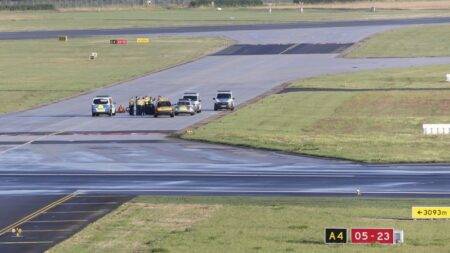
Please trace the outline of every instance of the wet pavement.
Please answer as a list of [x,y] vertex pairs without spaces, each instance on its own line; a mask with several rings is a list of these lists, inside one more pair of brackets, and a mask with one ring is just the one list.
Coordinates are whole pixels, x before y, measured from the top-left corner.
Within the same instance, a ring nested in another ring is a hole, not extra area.
[[[79,231],[92,222],[102,217],[126,201],[128,201],[133,196],[116,195],[82,195],[71,194],[63,196],[61,195],[45,196],[46,195],[33,196],[34,205],[28,202],[22,205],[26,207],[36,206],[36,202],[41,201],[45,203],[41,208],[31,213],[31,216],[26,216],[9,226],[0,231],[0,252],[5,253],[14,253],[19,252],[23,253],[36,252],[42,252]],[[23,203],[27,201],[28,196],[23,196],[17,195],[16,200]]]
[[[267,195],[353,195],[358,187],[363,194],[388,197],[397,196],[446,197],[450,196],[450,165],[371,165],[273,152],[184,141],[168,138],[167,134],[186,128],[218,114],[212,110],[214,93],[219,89],[232,89],[240,105],[282,84],[296,79],[328,74],[394,67],[403,67],[450,63],[450,57],[369,59],[342,59],[337,53],[347,44],[355,43],[373,34],[406,25],[450,23],[450,18],[400,20],[323,22],[265,25],[222,26],[178,28],[144,28],[64,31],[69,37],[102,35],[137,34],[204,36],[224,36],[256,49],[259,55],[223,55],[209,56],[202,59],[56,103],[27,111],[2,115],[0,119],[0,189],[1,221],[0,252],[39,252],[68,237],[89,223],[105,214],[136,194]],[[99,93],[112,95],[119,104],[126,104],[129,97],[143,94],[164,95],[175,101],[186,91],[197,91],[202,95],[204,112],[193,116],[169,118],[135,117],[124,115],[91,118],[88,106],[93,96]],[[0,39],[56,38],[62,31],[0,33]],[[21,235],[12,235],[11,230],[18,227],[24,231]],[[293,50],[294,54],[283,54],[281,50]],[[251,45],[270,45],[262,49]],[[282,54],[265,54],[265,50]]]

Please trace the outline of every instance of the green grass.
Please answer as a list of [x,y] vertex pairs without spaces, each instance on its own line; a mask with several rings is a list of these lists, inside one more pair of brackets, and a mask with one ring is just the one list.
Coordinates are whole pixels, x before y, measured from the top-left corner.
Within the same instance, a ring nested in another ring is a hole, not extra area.
[[[412,206],[449,206],[449,199],[407,199],[337,198],[263,197],[151,197],[141,196],[120,207],[115,211],[89,226],[71,238],[54,247],[50,252],[196,252],[331,252],[426,252],[441,253],[450,251],[450,238],[447,232],[450,225],[450,220],[420,221],[409,220]],[[327,246],[323,242],[324,227],[391,227],[404,230],[406,243],[398,246],[364,245]]]
[[365,70],[349,74],[325,75],[320,77],[307,79],[294,82],[290,87],[299,88],[313,88],[366,89],[388,89],[411,88],[449,88],[449,83],[445,81],[445,76],[449,71],[449,65],[434,65],[430,66],[403,68],[398,68],[378,70]]
[[[150,44],[136,44],[134,39],[129,37],[130,41],[129,45],[110,45],[107,37],[71,39],[67,42],[60,42],[55,39],[47,40],[0,41],[0,113],[21,110],[52,102],[62,98],[75,95],[151,72],[194,59],[221,47],[229,42],[218,38],[158,38],[152,39]],[[87,59],[92,52],[97,52],[99,57],[95,60]]]
[[450,43],[447,42],[450,40],[450,25],[440,25],[436,26],[419,26],[396,29],[378,34],[371,37],[363,42],[356,48],[347,54],[346,57],[356,58],[359,57],[414,57],[437,56],[450,56]]
[[224,8],[223,12],[208,8],[179,8],[169,9],[157,8],[155,9],[115,10],[89,11],[66,11],[62,12],[50,11],[18,12],[0,12],[0,31],[48,30],[67,29],[108,28],[137,27],[180,26],[205,25],[232,24],[265,23],[305,21],[343,20],[360,19],[372,19],[418,17],[449,16],[448,10],[380,10],[374,13],[366,9],[355,10],[331,9],[307,9],[302,15],[295,9],[274,10],[270,15],[266,9],[236,8]]
[[[445,123],[450,121],[450,90],[439,91],[425,90],[421,91],[401,90],[393,91],[343,91],[335,92],[329,91],[295,92],[270,96],[217,120],[183,135],[187,139],[198,140],[292,152],[312,155],[341,158],[369,162],[449,162],[450,140],[448,136],[422,136],[422,123]],[[294,83],[291,87],[336,88],[437,88],[449,87],[447,83],[443,81],[449,65],[399,69],[366,71],[359,73],[313,78]]]

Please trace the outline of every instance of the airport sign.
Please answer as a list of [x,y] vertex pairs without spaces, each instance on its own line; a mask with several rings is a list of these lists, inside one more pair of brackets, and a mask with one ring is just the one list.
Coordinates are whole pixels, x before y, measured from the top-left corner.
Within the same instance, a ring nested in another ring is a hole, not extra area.
[[412,218],[415,219],[450,219],[450,207],[412,207]]
[[372,244],[376,243],[383,244],[394,244],[394,229],[392,228],[352,228],[351,231],[351,242],[354,244]]
[[150,39],[148,38],[142,37],[144,38],[137,38],[136,41],[138,44],[145,44],[150,42]]
[[347,229],[345,228],[325,228],[325,243],[328,244],[343,244],[347,243]]

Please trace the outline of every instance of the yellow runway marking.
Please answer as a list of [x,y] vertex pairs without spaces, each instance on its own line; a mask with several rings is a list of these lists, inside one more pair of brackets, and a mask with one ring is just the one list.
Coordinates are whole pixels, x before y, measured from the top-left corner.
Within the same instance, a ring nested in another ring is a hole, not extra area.
[[56,206],[61,204],[77,195],[75,194],[77,193],[73,193],[53,202],[34,212],[26,216],[14,223],[0,230],[0,236],[6,233],[11,231],[14,228],[16,228],[43,213],[51,209]]

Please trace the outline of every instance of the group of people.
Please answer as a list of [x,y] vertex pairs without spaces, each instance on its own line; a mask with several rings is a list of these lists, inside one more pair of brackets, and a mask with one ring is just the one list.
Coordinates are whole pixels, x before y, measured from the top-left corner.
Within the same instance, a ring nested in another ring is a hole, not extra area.
[[154,105],[155,99],[149,96],[139,97],[135,96],[137,97],[134,97],[130,98],[129,103],[129,110],[128,110],[130,115],[142,116],[147,115],[153,115],[155,111],[155,107]]

